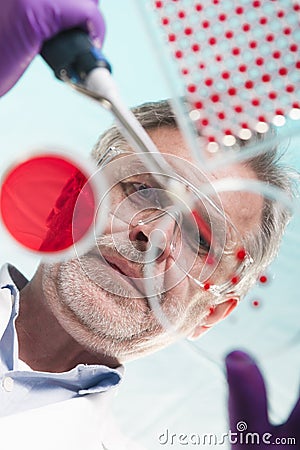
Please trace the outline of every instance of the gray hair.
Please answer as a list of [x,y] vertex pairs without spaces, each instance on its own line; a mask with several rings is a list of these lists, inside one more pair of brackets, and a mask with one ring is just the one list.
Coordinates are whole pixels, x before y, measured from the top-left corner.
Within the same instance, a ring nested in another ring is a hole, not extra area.
[[[262,218],[259,231],[245,236],[243,241],[245,246],[251,255],[254,261],[241,280],[234,288],[235,293],[243,297],[256,282],[259,276],[277,255],[282,237],[286,226],[292,213],[289,211],[278,202],[265,198],[262,214]],[[280,189],[292,198],[294,190],[294,185],[293,181],[295,172],[280,163],[280,158],[276,145],[268,145],[266,136],[258,133],[253,135],[252,142],[254,140],[258,141],[265,140],[266,144],[265,149],[257,155],[248,158],[243,164],[253,170],[256,175],[257,179]],[[146,103],[137,107],[132,110],[134,114],[144,128],[148,130],[155,129],[165,126],[177,128],[176,116],[168,100],[163,100],[158,102],[152,102]],[[111,146],[124,148],[124,145],[128,145],[125,139],[116,126],[113,126],[101,135],[92,152],[92,156],[96,161],[100,160],[102,154]],[[240,139],[239,143],[242,151],[245,142]]]

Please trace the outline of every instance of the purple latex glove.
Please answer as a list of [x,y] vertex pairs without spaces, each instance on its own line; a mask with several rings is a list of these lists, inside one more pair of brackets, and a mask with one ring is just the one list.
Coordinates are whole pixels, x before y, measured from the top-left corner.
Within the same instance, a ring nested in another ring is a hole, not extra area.
[[88,33],[96,46],[101,46],[104,38],[105,30],[104,20],[97,6],[99,0],[0,0],[0,96],[6,93],[17,81],[33,59],[40,51],[44,42],[60,32],[61,31],[76,27],[81,28]]
[[[300,397],[286,422],[281,425],[275,426],[269,423],[267,407],[267,399],[265,385],[261,372],[251,357],[245,353],[240,351],[234,351],[227,356],[226,360],[227,376],[229,388],[229,408],[230,428],[231,432],[236,433],[231,439],[232,449],[236,450],[243,449],[259,449],[263,450],[272,448],[272,444],[276,450],[285,450],[292,447],[295,450],[300,448]],[[250,433],[255,433],[259,435],[251,437]],[[287,439],[293,438],[295,443]]]

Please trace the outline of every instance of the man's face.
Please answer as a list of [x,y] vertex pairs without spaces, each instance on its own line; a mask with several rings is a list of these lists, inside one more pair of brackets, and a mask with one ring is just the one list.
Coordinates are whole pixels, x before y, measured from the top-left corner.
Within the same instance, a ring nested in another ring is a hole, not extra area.
[[[174,251],[170,251],[170,243],[174,244],[174,220],[167,216],[139,225],[126,202],[122,209],[124,199],[118,196],[118,190],[114,187],[110,200],[113,204],[114,214],[107,214],[107,225],[96,246],[83,256],[69,261],[41,267],[45,297],[62,326],[79,342],[93,350],[113,356],[122,362],[164,347],[174,340],[174,333],[167,332],[163,324],[170,323],[178,335],[188,335],[200,324],[204,321],[214,300],[209,292],[199,288],[185,273],[182,267],[185,254],[179,255]],[[242,236],[257,229],[260,222],[262,207],[261,197],[245,192],[220,194],[221,203],[226,214]],[[179,131],[174,128],[163,127],[148,132],[160,151],[181,162],[176,168],[187,178],[192,177],[186,170],[191,157]],[[158,309],[153,308],[153,303],[147,299],[147,287],[143,281],[148,272],[143,256],[147,251],[151,242],[151,233],[161,227],[164,232],[164,242],[152,267],[153,284],[156,295],[154,301],[159,302]],[[225,177],[256,178],[250,169],[240,165],[236,165],[210,175],[211,180]],[[229,268],[227,273],[226,261],[221,261],[219,271],[214,272],[214,283],[218,283],[218,277],[230,276]],[[185,271],[196,271],[196,265],[192,262]],[[162,321],[159,315],[163,315],[166,320]]]

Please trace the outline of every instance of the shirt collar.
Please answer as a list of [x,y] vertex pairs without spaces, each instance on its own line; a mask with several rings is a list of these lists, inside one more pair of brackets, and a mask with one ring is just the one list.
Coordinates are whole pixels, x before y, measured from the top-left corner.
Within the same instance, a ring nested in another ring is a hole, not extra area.
[[[18,315],[19,309],[19,303],[20,299],[19,292],[28,282],[27,278],[15,267],[9,263],[5,263],[0,269],[0,295],[2,289],[3,291],[0,300],[1,304],[0,304],[0,340],[11,319],[11,314],[14,309],[15,315]],[[115,369],[111,369],[112,372],[118,372],[121,378],[124,372],[124,367],[121,365]],[[21,367],[30,369],[25,363]],[[94,367],[94,366],[84,365],[85,368]],[[1,314],[2,310],[4,314]]]
[[6,366],[10,370],[18,366],[18,341],[15,326],[15,321],[19,312],[19,288],[21,289],[26,285],[27,281],[25,277],[15,268],[9,264],[5,264],[0,271],[0,312],[1,316],[0,325],[1,349],[1,361],[5,361]]
[[0,270],[0,286],[9,285],[13,286],[17,292],[18,291],[21,290],[28,282],[28,281],[24,275],[17,269],[12,265],[8,263],[5,263]]
[[[28,281],[19,271],[9,264],[5,264],[0,270],[0,289],[1,287],[0,296],[1,294],[0,303],[0,337],[2,337],[11,319],[13,313],[17,316],[19,309],[19,288],[21,289]],[[14,272],[14,277],[15,281],[12,279],[11,272],[12,267]]]

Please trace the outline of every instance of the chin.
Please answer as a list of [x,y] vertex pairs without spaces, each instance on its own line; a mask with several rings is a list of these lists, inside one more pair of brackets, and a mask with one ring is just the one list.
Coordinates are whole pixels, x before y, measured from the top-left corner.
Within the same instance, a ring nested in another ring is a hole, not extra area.
[[43,266],[43,287],[46,299],[53,313],[66,332],[82,346],[93,353],[106,355],[112,358],[117,358],[120,363],[140,358],[164,348],[188,333],[183,324],[187,323],[186,306],[181,299],[173,297],[168,293],[161,306],[161,310],[174,326],[178,326],[178,333],[166,331],[145,298],[126,298],[112,294],[87,277],[76,260],[63,263]]

